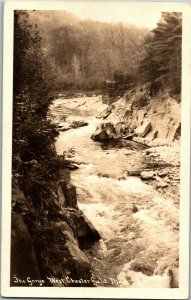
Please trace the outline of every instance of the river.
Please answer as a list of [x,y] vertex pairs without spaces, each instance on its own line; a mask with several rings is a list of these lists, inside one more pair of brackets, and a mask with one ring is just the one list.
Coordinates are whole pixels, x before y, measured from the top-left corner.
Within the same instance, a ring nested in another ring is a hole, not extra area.
[[169,287],[169,268],[177,265],[179,244],[177,231],[175,225],[178,219],[178,209],[171,200],[160,195],[152,186],[145,183],[138,177],[132,176],[126,176],[126,171],[133,166],[137,167],[143,163],[142,151],[133,148],[110,144],[105,147],[98,142],[94,142],[91,137],[97,126],[103,121],[98,117],[103,108],[97,99],[97,106],[90,106],[83,109],[89,99],[77,99],[57,99],[51,107],[51,117],[60,121],[66,118],[74,120],[81,119],[88,122],[88,126],[61,132],[56,143],[57,154],[61,154],[65,151],[71,154],[73,160],[79,163],[79,169],[71,172],[72,183],[76,186],[77,190],[79,207],[91,221],[100,234],[102,239],[90,249],[84,250],[90,261],[97,286],[120,287],[151,287],[162,288]]

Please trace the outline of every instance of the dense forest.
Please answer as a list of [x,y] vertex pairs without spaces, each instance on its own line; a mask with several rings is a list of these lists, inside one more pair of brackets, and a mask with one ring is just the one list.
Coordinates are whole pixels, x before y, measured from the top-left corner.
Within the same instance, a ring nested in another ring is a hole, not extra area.
[[41,45],[41,39],[36,25],[29,22],[29,16],[27,12],[23,11],[15,12],[14,26],[15,30],[14,35],[14,64],[13,87],[13,130],[13,172],[19,173],[27,168],[26,164],[24,168],[24,162],[34,160],[40,160],[44,166],[41,170],[42,175],[47,177],[49,167],[52,162],[50,158],[54,154],[54,150],[51,146],[57,133],[54,127],[46,118],[48,107],[52,99],[52,86],[54,79],[52,75],[52,69],[51,65],[43,52]]
[[[57,77],[57,82],[61,88],[91,89],[95,89],[99,88],[101,80],[108,79],[112,79],[115,71],[125,72],[129,75],[135,78],[143,51],[143,46],[144,38],[148,33],[148,29],[139,29],[133,26],[121,24],[111,24],[92,21],[82,21],[74,18],[73,15],[69,15],[64,12],[60,13],[38,12],[32,12],[31,18],[39,25],[40,34],[43,38],[43,42],[42,46],[45,54],[50,57]],[[61,17],[57,19],[57,14]]]
[[50,60],[55,73],[56,79],[57,87],[62,89],[69,88],[88,90],[92,90],[99,89],[101,80],[110,79],[115,79],[118,75],[122,74],[126,76],[126,80],[132,80],[136,84],[140,81],[154,81],[161,85],[165,81],[177,86],[177,92],[180,92],[181,44],[181,34],[182,26],[180,13],[162,13],[161,18],[158,23],[156,28],[150,32],[147,28],[137,28],[127,23],[106,23],[89,20],[83,21],[71,14],[66,12],[58,12],[40,11],[35,11],[30,13],[30,18],[31,22],[38,24],[40,34],[42,38],[42,48],[44,53]]

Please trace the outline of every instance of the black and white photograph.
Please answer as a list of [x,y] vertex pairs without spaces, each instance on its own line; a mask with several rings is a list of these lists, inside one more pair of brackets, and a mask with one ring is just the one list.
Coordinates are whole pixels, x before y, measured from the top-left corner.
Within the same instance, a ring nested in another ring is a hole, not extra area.
[[3,203],[2,236],[2,265],[1,274],[6,274],[2,279],[2,290],[4,296],[37,297],[41,296],[54,297],[109,298],[172,299],[184,299],[188,293],[189,235],[189,198],[190,88],[190,51],[188,39],[190,35],[190,28],[187,23],[191,16],[189,3],[103,1],[63,1],[52,3],[48,1],[12,1],[5,4],[4,68],[3,121]]

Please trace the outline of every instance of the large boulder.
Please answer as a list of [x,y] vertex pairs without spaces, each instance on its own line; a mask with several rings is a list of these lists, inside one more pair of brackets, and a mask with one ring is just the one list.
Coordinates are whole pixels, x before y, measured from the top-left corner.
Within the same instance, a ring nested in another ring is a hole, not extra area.
[[73,120],[71,123],[71,127],[75,129],[75,128],[87,126],[88,124],[88,123],[82,120]]
[[144,122],[141,126],[140,126],[134,130],[134,134],[135,132],[138,136],[145,137],[150,130],[151,128],[151,122],[149,121]]
[[72,128],[70,124],[66,122],[62,122],[63,123],[59,123],[57,126],[58,130],[62,131],[66,131]]
[[110,139],[110,138],[106,132],[98,128],[97,128],[95,133],[91,136],[91,140],[92,139],[96,141],[105,140]]
[[154,171],[142,171],[141,174],[141,178],[147,180],[152,179],[155,174]]
[[90,137],[94,140],[101,140],[116,139],[120,138],[122,135],[124,130],[124,126],[122,122],[117,122],[119,123],[114,124],[111,122],[105,122],[107,123],[102,123],[101,125],[97,127],[96,132]]

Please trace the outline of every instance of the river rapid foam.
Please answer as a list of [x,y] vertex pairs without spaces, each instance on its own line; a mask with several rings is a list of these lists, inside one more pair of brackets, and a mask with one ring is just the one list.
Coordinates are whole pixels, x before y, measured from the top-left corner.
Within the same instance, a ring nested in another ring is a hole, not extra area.
[[[91,108],[87,105],[79,107],[81,99],[57,99],[51,107],[51,114],[60,121],[64,113],[69,119],[82,119],[88,122],[88,126],[68,130],[60,133],[56,143],[56,148],[59,155],[73,147],[74,151],[73,160],[79,163],[79,169],[71,172],[72,183],[77,187],[78,201],[80,208],[91,221],[102,237],[101,241],[93,246],[92,249],[85,249],[86,253],[91,262],[93,275],[97,278],[97,286],[104,286],[131,287],[136,288],[140,287],[147,288],[153,287],[166,288],[170,287],[169,269],[178,265],[178,250],[179,246],[178,233],[178,225],[179,213],[172,200],[159,195],[157,191],[151,186],[144,183],[139,177],[123,176],[130,162],[133,164],[139,163],[139,151],[125,148],[115,148],[103,150],[98,142],[93,142],[90,137],[102,120],[96,117],[94,113],[90,114]],[[97,103],[98,111],[101,111],[101,103],[98,98]]]

